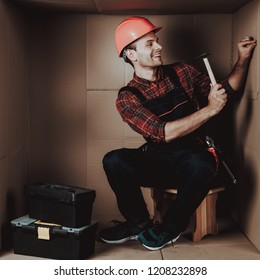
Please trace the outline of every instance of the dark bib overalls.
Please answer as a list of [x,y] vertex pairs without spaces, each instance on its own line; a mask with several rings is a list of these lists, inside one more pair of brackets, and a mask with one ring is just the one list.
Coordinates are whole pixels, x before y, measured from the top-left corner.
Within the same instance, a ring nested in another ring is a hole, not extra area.
[[[170,143],[155,143],[146,138],[147,144],[145,149],[129,149],[125,148],[113,151],[106,154],[103,161],[104,169],[111,187],[116,195],[118,206],[121,213],[127,220],[131,220],[137,222],[146,219],[149,215],[142,193],[140,186],[163,188],[178,187],[178,193],[176,198],[163,219],[163,222],[173,230],[179,232],[184,230],[188,224],[189,219],[208,192],[210,180],[216,175],[216,163],[214,157],[204,148],[197,139],[203,137],[203,131],[198,130],[190,134]],[[195,112],[195,108],[182,86],[176,73],[164,66],[176,88],[167,93],[162,97],[147,101],[141,93],[137,89],[130,87],[124,87],[122,90],[126,89],[130,91],[142,102],[143,106],[151,111],[163,121],[167,122],[187,116]]]

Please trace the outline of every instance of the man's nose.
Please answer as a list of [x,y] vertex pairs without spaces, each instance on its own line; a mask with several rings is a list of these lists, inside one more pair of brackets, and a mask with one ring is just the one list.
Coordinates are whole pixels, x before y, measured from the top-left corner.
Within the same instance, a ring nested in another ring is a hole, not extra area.
[[161,50],[162,48],[162,47],[157,41],[155,47],[155,48]]

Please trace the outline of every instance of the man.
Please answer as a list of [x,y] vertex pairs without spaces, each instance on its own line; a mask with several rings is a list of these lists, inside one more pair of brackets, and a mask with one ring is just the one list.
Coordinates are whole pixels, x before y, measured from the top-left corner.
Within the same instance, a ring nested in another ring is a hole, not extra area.
[[[183,63],[177,63],[170,65],[163,65],[161,54],[162,48],[158,41],[157,33],[161,28],[153,25],[148,19],[141,17],[130,17],[121,22],[115,33],[116,46],[119,56],[134,67],[134,76],[127,86],[120,90],[116,102],[117,108],[123,119],[133,129],[146,139],[146,144],[138,149],[120,149],[107,153],[102,161],[110,185],[116,196],[119,209],[126,221],[104,230],[100,234],[101,239],[105,242],[113,244],[121,243],[133,239],[138,239],[145,248],[152,250],[158,250],[170,243],[175,242],[188,225],[190,217],[208,193],[212,180],[216,177],[218,169],[218,160],[215,154],[209,151],[205,144],[205,133],[202,126],[221,112],[227,102],[229,95],[237,94],[243,87],[250,60],[257,42],[251,36],[238,43],[238,50],[239,58],[230,75],[222,82],[212,86],[207,76],[197,71],[193,66]],[[176,198],[165,215],[161,224],[154,226],[151,220],[141,191],[140,186],[162,188],[178,187],[178,193]],[[200,100],[207,98],[206,105],[202,106]]]

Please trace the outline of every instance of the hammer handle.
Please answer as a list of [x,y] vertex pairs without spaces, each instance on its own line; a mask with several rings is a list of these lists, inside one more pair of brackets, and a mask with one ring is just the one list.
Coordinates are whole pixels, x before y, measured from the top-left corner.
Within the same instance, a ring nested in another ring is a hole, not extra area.
[[216,84],[216,80],[212,71],[211,67],[207,58],[206,56],[204,59],[203,57],[203,60],[205,64],[209,77],[211,81],[212,86],[214,86]]

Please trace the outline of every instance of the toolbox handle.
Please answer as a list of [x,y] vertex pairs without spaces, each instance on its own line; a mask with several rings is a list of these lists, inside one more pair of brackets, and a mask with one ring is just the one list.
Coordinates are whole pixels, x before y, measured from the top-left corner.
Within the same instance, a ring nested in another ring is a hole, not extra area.
[[38,220],[33,223],[40,226],[55,227],[61,227],[59,228],[63,227],[59,224],[51,223],[47,222],[43,222],[40,220]]

